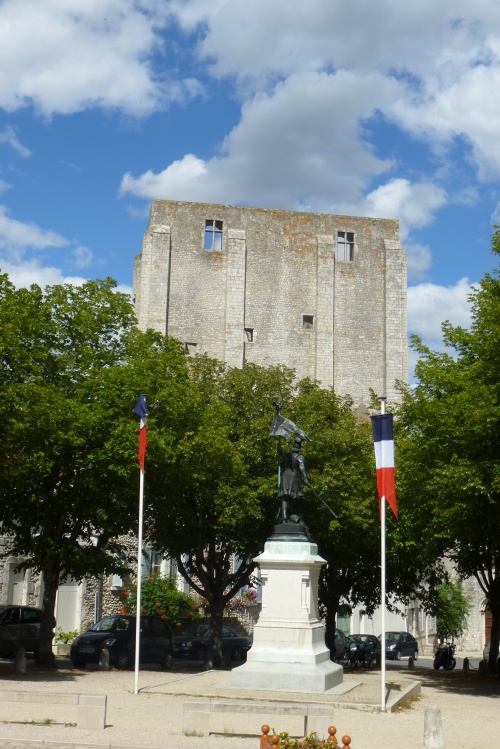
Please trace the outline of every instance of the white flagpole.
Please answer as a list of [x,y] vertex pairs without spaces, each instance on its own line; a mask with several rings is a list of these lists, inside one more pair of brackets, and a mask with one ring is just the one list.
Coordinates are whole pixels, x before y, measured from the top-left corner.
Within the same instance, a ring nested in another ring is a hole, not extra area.
[[142,574],[142,556],[143,534],[143,509],[144,487],[144,470],[140,469],[139,514],[138,541],[137,564],[137,592],[136,599],[137,603],[136,618],[135,660],[135,682],[134,693],[138,695],[138,682],[140,654],[140,635],[141,613]]
[[[386,658],[385,627],[386,591],[386,499],[384,495],[380,501],[381,527],[381,631],[381,708],[382,712],[386,712]],[[381,400],[381,415],[385,414],[385,396]]]

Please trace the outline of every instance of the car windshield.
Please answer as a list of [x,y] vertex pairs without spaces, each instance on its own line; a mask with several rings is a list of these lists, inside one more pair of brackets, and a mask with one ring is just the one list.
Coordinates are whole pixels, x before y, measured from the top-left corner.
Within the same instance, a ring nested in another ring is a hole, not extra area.
[[204,637],[209,636],[210,632],[209,626],[205,624],[206,625],[189,625],[183,628],[179,633],[180,637],[181,636],[189,635],[191,637]]
[[114,616],[106,617],[95,624],[90,629],[90,631],[105,632],[112,632],[127,631],[131,625],[130,619]]

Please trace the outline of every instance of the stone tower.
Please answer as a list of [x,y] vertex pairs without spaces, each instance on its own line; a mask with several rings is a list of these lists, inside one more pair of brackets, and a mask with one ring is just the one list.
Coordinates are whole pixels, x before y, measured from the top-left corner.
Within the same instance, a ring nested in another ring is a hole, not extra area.
[[142,253],[135,257],[134,288],[136,311],[141,329],[151,328],[183,341],[187,354],[206,353],[239,368],[246,361],[266,366],[283,364],[295,369],[299,378],[309,376],[326,387],[333,386],[338,395],[350,394],[357,404],[368,403],[370,387],[391,399],[396,398],[395,381],[407,381],[406,286],[406,255],[400,243],[398,221],[212,204],[157,200],[152,203],[149,227],[145,235]]

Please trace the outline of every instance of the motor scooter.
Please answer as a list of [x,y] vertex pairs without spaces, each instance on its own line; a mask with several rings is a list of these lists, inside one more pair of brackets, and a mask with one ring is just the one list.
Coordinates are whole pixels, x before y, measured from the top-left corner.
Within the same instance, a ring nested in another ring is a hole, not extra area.
[[444,670],[453,670],[456,665],[456,661],[454,657],[456,646],[454,643],[446,643],[438,647],[436,651],[433,666],[437,671],[442,666]]

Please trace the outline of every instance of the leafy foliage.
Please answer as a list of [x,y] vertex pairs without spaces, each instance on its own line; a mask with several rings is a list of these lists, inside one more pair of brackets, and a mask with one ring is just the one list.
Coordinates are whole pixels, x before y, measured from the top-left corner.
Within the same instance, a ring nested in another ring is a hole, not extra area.
[[464,591],[462,582],[459,580],[455,582],[449,582],[439,586],[437,590],[437,604],[435,609],[435,613],[437,617],[437,631],[438,637],[442,640],[446,640],[458,638],[466,631],[467,623],[467,616],[470,610],[471,606],[470,602]]
[[77,579],[106,572],[124,572],[119,536],[136,526],[138,481],[136,457],[137,425],[132,410],[139,393],[148,386],[153,394],[168,391],[173,411],[182,407],[182,398],[175,398],[188,376],[185,361],[178,344],[155,334],[143,334],[133,327],[135,320],[129,297],[116,291],[113,280],[90,281],[77,288],[69,285],[16,290],[5,276],[0,276],[0,468],[2,479],[0,490],[0,518],[4,532],[11,536],[13,554],[26,558],[25,566],[43,573],[44,587],[39,663],[53,664],[52,647],[55,596],[59,582],[70,576]]
[[[177,589],[174,580],[156,575],[153,575],[141,582],[141,612],[150,615],[156,615],[162,617],[172,625],[179,625],[185,620],[199,618],[199,601]],[[124,613],[137,613],[137,589],[135,585],[125,598],[124,605]]]
[[[420,356],[416,369],[419,382],[416,388],[406,391],[400,414],[399,442],[404,466],[405,495],[408,499],[409,518],[413,525],[414,544],[423,548],[429,561],[445,554],[452,560],[461,577],[475,576],[489,603],[493,619],[489,668],[494,670],[500,631],[500,537],[498,533],[500,518],[500,462],[498,451],[500,434],[500,273],[495,269],[492,274],[487,274],[471,294],[472,325],[469,330],[443,323],[443,341],[454,353],[433,352],[417,338],[413,338],[413,346]],[[493,252],[500,255],[500,230],[497,226],[493,238]]]

